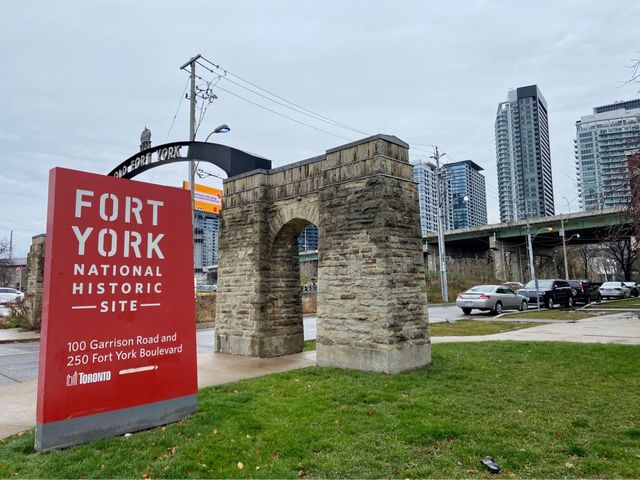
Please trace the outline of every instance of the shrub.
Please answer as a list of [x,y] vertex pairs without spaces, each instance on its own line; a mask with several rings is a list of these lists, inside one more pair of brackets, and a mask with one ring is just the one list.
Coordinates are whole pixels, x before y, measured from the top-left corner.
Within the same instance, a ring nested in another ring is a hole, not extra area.
[[215,293],[211,294],[201,295],[196,295],[196,323],[206,323],[215,321],[216,297]]
[[306,292],[302,294],[302,302],[303,314],[316,313],[317,309],[317,294],[316,290],[311,292]]
[[41,321],[41,300],[37,295],[31,294],[26,294],[23,298],[6,304],[10,311],[10,318],[16,325],[26,329],[35,330],[39,330]]

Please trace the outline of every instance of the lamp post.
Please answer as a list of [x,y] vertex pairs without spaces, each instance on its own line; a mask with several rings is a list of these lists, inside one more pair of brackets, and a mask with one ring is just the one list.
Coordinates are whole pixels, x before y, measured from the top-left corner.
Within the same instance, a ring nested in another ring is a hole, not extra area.
[[[532,244],[532,237],[530,225],[528,217],[526,226],[527,232],[527,242],[529,262],[529,266],[532,279],[534,282],[536,293],[536,300],[537,308],[539,311],[540,307],[539,291],[538,282],[535,271],[533,251]],[[533,238],[543,231],[551,231],[553,227],[547,227],[544,229],[540,230],[533,235]]]
[[444,217],[445,213],[444,196],[446,193],[443,183],[445,173],[443,168],[440,164],[440,159],[447,154],[445,153],[440,154],[436,145],[434,155],[430,157],[436,160],[436,172],[437,217],[438,221],[437,226],[438,248],[440,275],[441,291],[442,303],[448,303],[448,290],[446,264],[446,258],[444,236]]
[[[566,247],[566,237],[564,225],[564,214],[561,213],[560,217],[561,223],[561,231],[563,252],[564,261],[565,279],[567,281],[569,280],[568,263]],[[565,197],[562,198],[567,202],[568,209],[568,213],[571,214],[571,208],[570,201]],[[577,234],[578,239],[580,234]]]

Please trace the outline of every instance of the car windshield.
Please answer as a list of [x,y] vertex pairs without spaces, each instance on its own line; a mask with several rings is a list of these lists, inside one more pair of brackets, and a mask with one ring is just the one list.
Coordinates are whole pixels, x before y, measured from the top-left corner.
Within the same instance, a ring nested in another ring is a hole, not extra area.
[[635,282],[625,282],[624,281],[625,285],[630,286],[634,286],[636,285]]
[[603,289],[604,288],[607,288],[620,287],[620,282],[606,282],[602,284]]
[[[543,289],[548,289],[552,288],[553,284],[553,281],[547,280],[538,280],[538,288]],[[526,284],[524,288],[531,289],[535,289],[536,287],[535,281],[532,280]]]
[[490,285],[481,285],[479,286],[475,286],[469,289],[468,292],[484,293],[488,293],[493,292],[493,291],[495,287]]

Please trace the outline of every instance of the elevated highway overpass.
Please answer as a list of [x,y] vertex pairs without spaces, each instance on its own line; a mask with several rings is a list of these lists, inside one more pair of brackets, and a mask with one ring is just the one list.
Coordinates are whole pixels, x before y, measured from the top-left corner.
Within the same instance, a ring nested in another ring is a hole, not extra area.
[[[530,218],[529,223],[525,220],[487,225],[445,232],[445,246],[447,258],[472,258],[485,259],[494,270],[496,278],[506,280],[525,278],[522,273],[528,271],[526,247],[528,224],[531,232],[534,257],[551,257],[555,248],[562,246],[562,225],[564,225],[566,245],[585,244],[596,244],[609,239],[614,229],[619,235],[632,236],[632,222],[628,210],[620,208],[593,211],[564,214],[546,217]],[[437,246],[437,237],[435,233],[423,237],[423,248],[427,269],[434,270],[438,269]]]

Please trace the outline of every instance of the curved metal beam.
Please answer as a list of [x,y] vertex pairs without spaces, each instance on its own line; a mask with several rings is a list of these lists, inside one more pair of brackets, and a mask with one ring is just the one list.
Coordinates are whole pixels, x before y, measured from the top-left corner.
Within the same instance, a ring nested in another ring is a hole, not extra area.
[[128,158],[107,174],[111,176],[130,179],[141,173],[159,166],[177,162],[192,161],[208,162],[219,167],[230,177],[236,176],[250,171],[259,169],[270,170],[272,165],[270,160],[227,146],[213,143],[181,141],[159,145],[140,152]]

